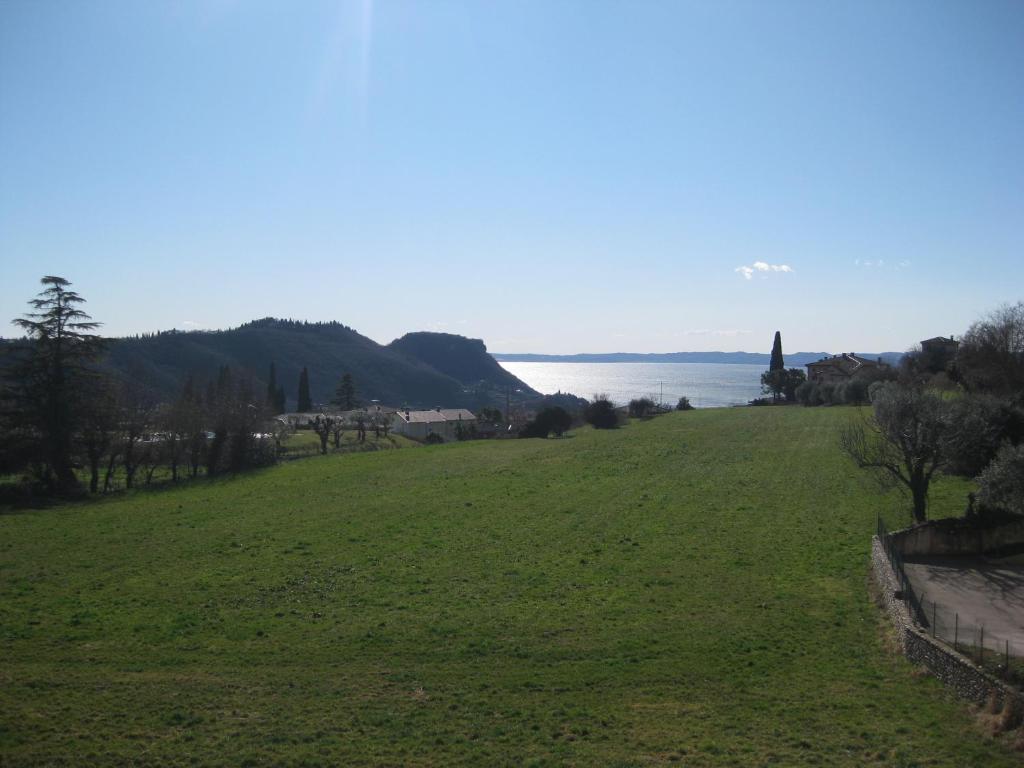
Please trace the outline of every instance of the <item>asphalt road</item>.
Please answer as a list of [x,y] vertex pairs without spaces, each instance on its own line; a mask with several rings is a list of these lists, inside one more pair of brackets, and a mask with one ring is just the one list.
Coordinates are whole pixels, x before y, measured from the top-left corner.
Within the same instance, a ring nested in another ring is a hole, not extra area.
[[924,610],[930,624],[934,614],[937,634],[951,643],[955,632],[960,642],[978,644],[980,637],[980,627],[984,627],[986,647],[1002,652],[1009,640],[1011,655],[1024,657],[1024,566],[1001,564],[983,559],[928,557],[905,563],[905,570],[918,597],[923,598]]

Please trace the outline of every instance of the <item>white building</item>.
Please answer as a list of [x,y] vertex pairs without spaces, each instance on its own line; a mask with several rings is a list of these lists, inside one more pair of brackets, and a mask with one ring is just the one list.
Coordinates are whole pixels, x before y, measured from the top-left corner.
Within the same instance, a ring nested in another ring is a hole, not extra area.
[[392,417],[392,431],[414,439],[424,441],[431,435],[437,435],[446,442],[458,439],[459,431],[476,427],[477,420],[475,415],[467,409],[438,409],[413,411],[407,409],[396,411]]

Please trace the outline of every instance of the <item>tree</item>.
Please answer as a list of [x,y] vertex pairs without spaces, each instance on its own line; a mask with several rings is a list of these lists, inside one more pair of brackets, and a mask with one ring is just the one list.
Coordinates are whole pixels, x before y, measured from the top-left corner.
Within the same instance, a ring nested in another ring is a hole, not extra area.
[[103,342],[96,334],[87,333],[99,327],[79,306],[86,301],[69,288],[70,282],[59,276],[45,276],[40,280],[44,288],[30,304],[35,311],[12,321],[26,332],[27,342],[19,347],[15,358],[5,371],[7,386],[4,398],[11,406],[10,419],[15,430],[20,429],[35,445],[41,463],[42,481],[63,491],[73,490],[78,484],[74,469],[74,441],[84,416],[85,382],[98,374],[90,368],[102,350]]
[[916,388],[887,383],[878,387],[873,400],[873,415],[862,422],[853,422],[840,432],[841,449],[854,460],[859,467],[871,469],[882,484],[897,484],[909,492],[912,500],[912,512],[915,523],[927,520],[928,491],[931,477],[947,463],[947,444],[951,436],[952,428],[946,404],[940,397]]
[[207,444],[207,433],[205,427],[205,411],[201,396],[194,384],[193,378],[189,375],[175,409],[176,427],[181,433],[184,440],[189,473],[192,478],[196,477],[203,459],[203,454]]
[[645,397],[631,399],[628,405],[628,410],[630,418],[645,418],[651,416],[655,413],[657,405],[651,398]]
[[206,416],[212,435],[205,453],[208,476],[214,476],[222,467],[222,454],[228,440],[233,396],[233,380],[230,367],[225,365],[220,368],[216,382],[209,382],[206,399]]
[[483,423],[486,422],[499,423],[503,421],[504,417],[501,411],[498,408],[484,407],[478,410],[478,420]]
[[138,468],[146,462],[149,445],[144,443],[152,431],[157,404],[140,381],[140,375],[127,375],[120,383],[118,397],[119,407],[119,444],[118,451],[125,478],[125,488],[132,488]]
[[806,381],[806,375],[804,371],[798,368],[790,368],[784,372],[786,374],[783,386],[783,394],[787,402],[796,402],[796,390]]
[[358,405],[353,377],[350,373],[346,372],[342,377],[336,390],[333,403],[347,411],[355,409]]
[[675,409],[678,411],[683,411],[694,410],[694,406],[690,402],[689,398],[685,396],[681,396],[678,401]]
[[340,418],[336,418],[330,429],[332,437],[333,445],[336,450],[341,448],[341,443],[345,425],[344,421]]
[[762,391],[766,394],[771,394],[774,402],[778,401],[780,396],[784,391],[787,379],[787,375],[784,369],[764,371],[761,375],[761,381]]
[[1020,515],[1024,515],[1024,444],[1016,446],[1006,445],[1001,448],[995,459],[980,475],[978,496],[983,512],[994,511]]
[[781,396],[788,402],[796,402],[796,391],[806,379],[804,372],[797,368],[786,369],[782,368],[763,372],[761,376],[762,392],[773,395],[773,401],[778,402]]
[[1006,305],[998,309],[987,317],[973,324],[961,340],[956,362],[957,375],[969,391],[980,392],[1010,397],[1018,402],[1024,402],[1024,302],[1019,302],[1015,305]]
[[312,403],[310,395],[308,370],[304,366],[299,377],[297,404],[297,411],[301,413],[305,413],[312,410]]
[[618,426],[618,420],[614,405],[608,398],[607,394],[597,394],[584,410],[584,420],[597,429],[610,429]]
[[323,415],[317,415],[311,424],[320,441],[321,453],[326,454],[329,440],[335,420],[331,417]]
[[268,379],[266,395],[266,404],[272,415],[277,415],[284,412],[283,404],[282,400],[283,390],[277,383],[276,370],[275,363],[271,361],[268,375]]
[[107,378],[97,377],[91,381],[85,394],[85,405],[80,423],[77,441],[85,455],[89,470],[89,493],[97,493],[99,488],[100,469],[104,459],[112,448],[118,433],[120,414],[116,391]]
[[784,369],[784,362],[782,350],[781,334],[777,330],[774,337],[770,360],[769,371],[780,371]]
[[[769,369],[761,375],[762,391],[767,394],[771,394],[774,402],[778,402],[779,398],[786,390],[789,379],[789,375],[785,369],[782,350],[781,333],[777,330],[774,337],[770,360]],[[798,383],[792,387],[794,392]]]
[[547,438],[552,432],[559,438],[572,426],[572,418],[566,410],[557,406],[546,408],[539,412],[535,418],[521,429],[518,436],[526,438]]

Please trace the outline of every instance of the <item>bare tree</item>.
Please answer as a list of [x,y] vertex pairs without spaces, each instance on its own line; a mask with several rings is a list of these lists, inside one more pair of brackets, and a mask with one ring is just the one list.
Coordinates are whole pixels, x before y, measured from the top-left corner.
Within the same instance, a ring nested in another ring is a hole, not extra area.
[[97,493],[99,488],[100,469],[104,459],[112,448],[118,433],[120,417],[116,391],[105,377],[96,377],[90,381],[84,392],[84,406],[77,441],[85,455],[90,474],[89,489],[91,493]]
[[971,326],[962,339],[957,358],[958,375],[969,390],[1008,396],[1019,401],[1024,398],[1024,301],[1013,305],[1005,305]]
[[862,421],[853,421],[840,432],[840,446],[860,467],[873,470],[881,483],[905,488],[912,498],[912,513],[916,523],[927,520],[928,491],[931,478],[947,461],[946,445],[953,429],[944,401],[936,395],[918,389],[887,383],[878,389],[873,399],[873,415]]
[[328,442],[332,433],[332,429],[334,425],[334,419],[325,415],[317,415],[312,423],[313,429],[319,438],[321,447],[321,453],[326,455],[327,451]]
[[340,449],[345,424],[343,419],[339,418],[335,418],[330,428],[333,442],[334,449]]
[[125,488],[132,488],[137,470],[147,461],[148,445],[142,444],[152,430],[156,408],[152,395],[143,386],[138,375],[129,375],[122,382],[119,398],[120,404],[120,460],[125,473]]

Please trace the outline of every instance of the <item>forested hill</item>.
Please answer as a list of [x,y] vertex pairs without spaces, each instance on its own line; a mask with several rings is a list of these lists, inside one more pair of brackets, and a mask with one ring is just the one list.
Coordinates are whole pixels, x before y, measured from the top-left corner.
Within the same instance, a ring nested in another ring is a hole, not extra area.
[[201,382],[215,377],[219,367],[226,364],[243,375],[250,375],[260,392],[265,388],[271,361],[276,365],[277,383],[284,386],[288,409],[295,408],[300,371],[307,366],[313,403],[329,403],[341,376],[348,371],[353,376],[360,400],[376,399],[386,404],[416,406],[476,407],[504,401],[505,387],[510,384],[532,394],[532,389],[505,371],[488,355],[482,341],[441,334],[422,334],[431,337],[447,337],[451,354],[433,356],[440,368],[427,361],[432,357],[423,350],[394,344],[385,347],[338,322],[312,323],[265,318],[225,331],[176,331],[112,340],[107,358],[107,365],[142,382],[164,398],[174,397],[190,374]]
[[387,347],[404,355],[418,360],[467,385],[482,381],[504,386],[529,389],[523,382],[502,367],[488,352],[482,340],[444,333],[426,332],[411,332],[393,341]]

